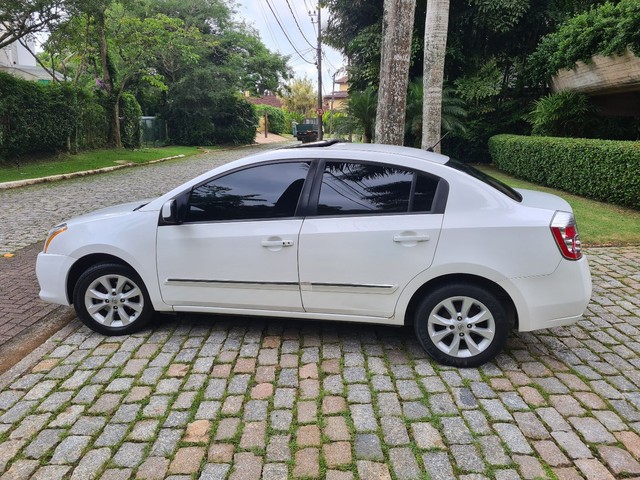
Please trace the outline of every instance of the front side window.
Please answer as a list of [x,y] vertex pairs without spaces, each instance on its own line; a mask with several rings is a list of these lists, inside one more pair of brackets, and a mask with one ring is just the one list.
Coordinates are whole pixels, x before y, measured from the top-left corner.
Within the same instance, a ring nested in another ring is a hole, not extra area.
[[253,167],[234,172],[206,183],[194,189],[190,196],[185,222],[200,222],[280,218],[294,217],[301,192],[310,167],[309,162],[287,162],[289,163],[270,164]]
[[317,215],[336,215],[383,214],[430,211],[432,206],[439,180],[429,176],[389,165],[328,161],[325,166],[319,197],[317,211]]

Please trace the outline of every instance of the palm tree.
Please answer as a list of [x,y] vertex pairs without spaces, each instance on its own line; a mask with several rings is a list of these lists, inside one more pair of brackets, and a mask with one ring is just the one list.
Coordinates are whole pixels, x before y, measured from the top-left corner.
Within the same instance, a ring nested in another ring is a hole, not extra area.
[[[450,0],[427,0],[427,8],[425,24],[424,57],[424,84],[423,115],[422,148],[426,149],[437,144],[441,137],[442,95],[448,24]],[[440,151],[439,143],[436,147],[436,151]]]
[[[423,78],[415,78],[409,85],[407,104],[407,112],[405,132],[405,143],[409,145],[419,146],[422,138],[423,130]],[[467,132],[464,121],[468,113],[465,107],[465,102],[460,98],[455,96],[455,89],[451,87],[445,87],[442,92],[441,131],[452,134],[463,134]],[[432,147],[438,140],[427,146]]]
[[372,87],[368,87],[366,90],[359,92],[358,91],[350,92],[348,106],[347,104],[346,112],[351,119],[355,120],[355,122],[363,131],[363,143],[371,143],[376,123],[377,94]]
[[402,145],[404,138],[405,110],[409,67],[411,58],[411,46],[416,0],[384,0],[384,12],[382,34],[380,77],[378,100],[378,115],[375,126],[375,138],[378,143]]

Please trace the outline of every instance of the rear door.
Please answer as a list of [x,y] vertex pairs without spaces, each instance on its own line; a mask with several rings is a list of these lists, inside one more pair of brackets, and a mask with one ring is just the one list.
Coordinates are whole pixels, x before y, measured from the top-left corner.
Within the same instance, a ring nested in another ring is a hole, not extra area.
[[431,265],[440,233],[448,188],[446,181],[430,175],[386,164],[344,161],[327,161],[320,165],[322,179],[315,188],[309,214],[305,220],[300,235],[299,256],[301,291],[304,309],[308,312],[371,316],[388,318],[393,315],[396,303],[402,290],[411,279]]

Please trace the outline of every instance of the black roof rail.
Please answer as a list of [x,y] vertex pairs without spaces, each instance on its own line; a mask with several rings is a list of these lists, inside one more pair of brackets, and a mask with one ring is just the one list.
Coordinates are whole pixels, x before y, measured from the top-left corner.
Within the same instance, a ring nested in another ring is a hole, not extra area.
[[344,143],[341,139],[329,139],[328,140],[324,140],[313,142],[304,143],[287,147],[285,148],[302,148],[323,147],[327,147],[339,143]]

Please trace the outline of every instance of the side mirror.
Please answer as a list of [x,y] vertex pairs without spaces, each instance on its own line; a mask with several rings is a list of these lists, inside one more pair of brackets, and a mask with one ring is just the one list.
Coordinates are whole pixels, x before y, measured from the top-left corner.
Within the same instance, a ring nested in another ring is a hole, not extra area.
[[162,220],[163,224],[168,225],[175,225],[180,223],[177,214],[177,207],[175,199],[171,199],[162,206],[161,215]]

